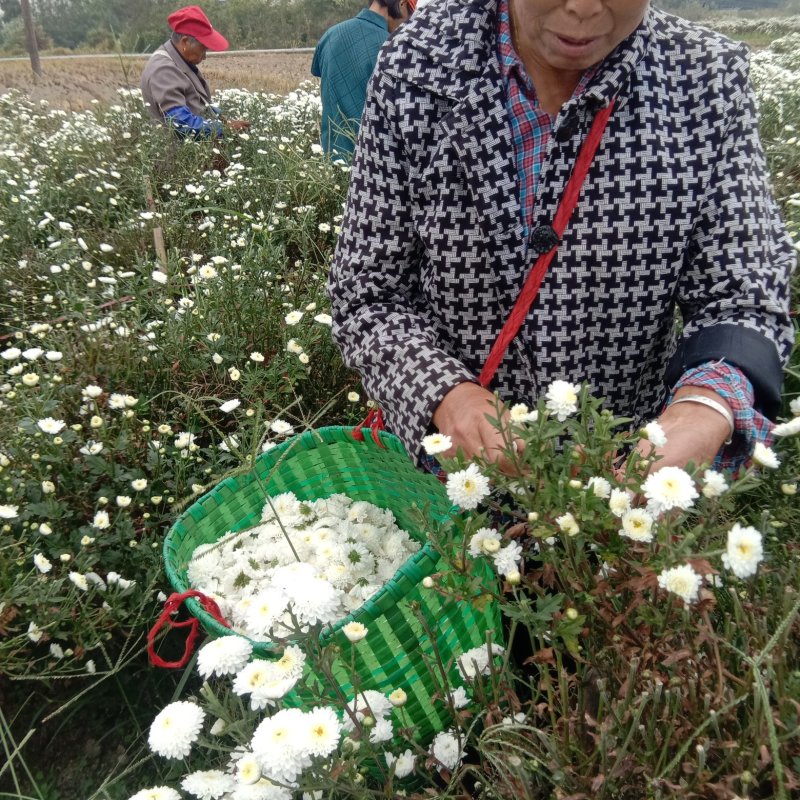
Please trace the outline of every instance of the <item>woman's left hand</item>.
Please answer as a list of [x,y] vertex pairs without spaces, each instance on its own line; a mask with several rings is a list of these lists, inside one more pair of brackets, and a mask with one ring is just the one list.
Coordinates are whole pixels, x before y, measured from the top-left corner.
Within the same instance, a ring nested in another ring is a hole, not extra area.
[[[711,464],[730,434],[730,425],[719,412],[702,404],[687,402],[668,406],[657,420],[666,437],[666,445],[657,448],[648,440],[643,438],[637,448],[643,456],[650,456],[654,452],[661,458],[652,466],[652,472],[667,466],[677,466],[684,469],[690,461],[698,466]],[[694,386],[680,388],[676,393],[674,399],[689,395],[703,395],[722,405],[733,415],[728,402],[713,390]]]

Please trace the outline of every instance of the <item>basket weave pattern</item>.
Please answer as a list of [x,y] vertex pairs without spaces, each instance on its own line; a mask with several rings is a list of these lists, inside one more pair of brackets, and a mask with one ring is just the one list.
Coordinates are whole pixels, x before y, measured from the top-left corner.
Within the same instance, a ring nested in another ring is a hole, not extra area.
[[[423,545],[385,586],[353,613],[321,634],[321,644],[336,642],[349,656],[350,646],[340,629],[350,621],[362,622],[369,630],[368,636],[355,647],[354,662],[358,691],[373,689],[386,693],[401,687],[409,696],[404,710],[406,719],[416,727],[416,737],[423,742],[450,725],[448,707],[437,694],[441,678],[436,679],[434,645],[424,627],[432,632],[440,658],[451,671],[454,659],[466,650],[486,643],[488,633],[493,641],[500,641],[502,634],[496,604],[451,600],[421,586],[422,578],[440,570],[439,557],[410,513],[414,506],[426,510],[433,519],[447,518],[451,506],[440,481],[415,469],[398,438],[382,431],[380,448],[368,436],[361,443],[353,439],[350,428],[328,427],[302,434],[259,456],[251,472],[226,479],[184,512],[171,528],[164,545],[165,568],[173,588],[180,593],[188,589],[186,570],[196,546],[216,541],[229,530],[237,531],[259,523],[266,496],[291,491],[301,500],[315,500],[338,492],[392,511],[399,525]],[[212,636],[237,635],[214,620],[193,598],[186,605]],[[333,671],[343,694],[353,696],[352,674],[337,658]],[[253,642],[255,655],[268,658],[278,655],[269,643]],[[496,579],[488,566],[475,564],[487,586]],[[289,704],[303,704],[302,695],[285,698]],[[411,603],[417,604],[425,627],[412,609]]]

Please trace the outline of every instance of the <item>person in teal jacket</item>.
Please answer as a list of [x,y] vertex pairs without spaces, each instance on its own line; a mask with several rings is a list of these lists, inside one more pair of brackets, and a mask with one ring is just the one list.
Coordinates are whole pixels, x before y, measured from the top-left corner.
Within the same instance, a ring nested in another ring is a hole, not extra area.
[[335,157],[350,157],[353,152],[359,124],[365,101],[367,84],[375,66],[380,49],[390,34],[409,17],[415,6],[417,0],[373,0],[370,6],[355,17],[333,26],[324,33],[317,46],[312,60],[311,74],[321,79],[322,114],[321,143],[326,151]]

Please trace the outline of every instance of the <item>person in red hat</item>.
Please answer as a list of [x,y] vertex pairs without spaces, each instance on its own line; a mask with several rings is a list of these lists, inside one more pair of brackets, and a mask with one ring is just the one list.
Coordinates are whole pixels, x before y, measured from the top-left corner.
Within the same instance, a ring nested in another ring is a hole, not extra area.
[[230,43],[215,29],[199,6],[186,6],[168,16],[168,23],[172,31],[172,37],[152,54],[142,74],[141,87],[143,98],[151,116],[156,120],[172,127],[181,138],[218,138],[223,136],[225,127],[235,131],[243,131],[251,126],[246,120],[226,120],[211,102],[211,91],[199,68],[208,51],[222,52],[228,49]]

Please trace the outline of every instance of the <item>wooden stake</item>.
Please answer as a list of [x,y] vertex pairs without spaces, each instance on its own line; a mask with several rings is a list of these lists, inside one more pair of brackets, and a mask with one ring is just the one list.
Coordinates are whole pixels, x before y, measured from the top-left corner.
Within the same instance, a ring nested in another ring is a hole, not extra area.
[[20,4],[26,35],[26,45],[30,58],[32,70],[37,76],[41,77],[42,73],[34,22],[29,0],[20,0]]
[[[162,227],[160,225],[153,227],[153,236],[155,249],[157,258],[166,273],[167,267],[167,256]],[[156,213],[156,206],[151,182],[149,176],[144,176],[145,198],[147,207],[150,212]]]

